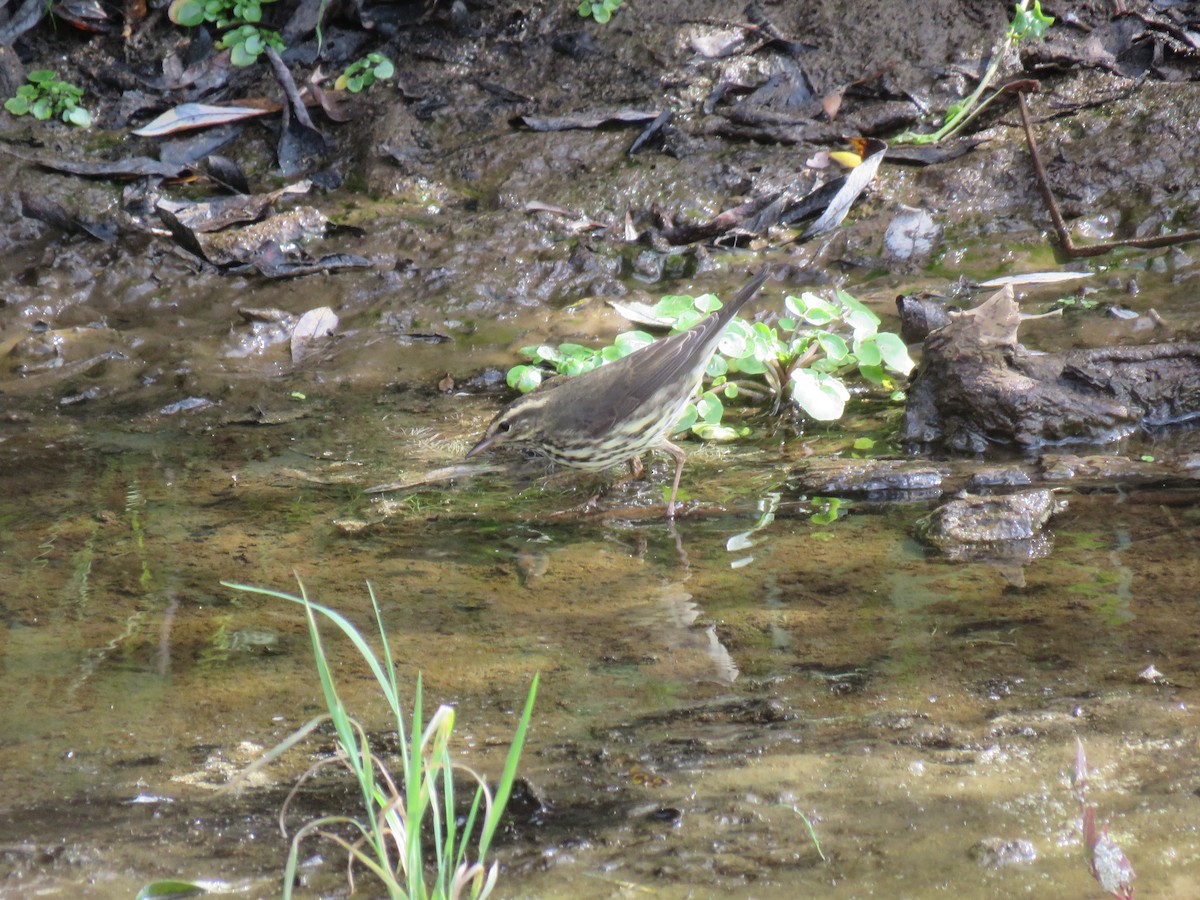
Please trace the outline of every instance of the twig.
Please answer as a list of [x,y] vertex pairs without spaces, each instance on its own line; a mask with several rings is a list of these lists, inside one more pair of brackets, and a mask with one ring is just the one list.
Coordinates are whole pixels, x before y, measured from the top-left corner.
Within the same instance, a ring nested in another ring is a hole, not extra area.
[[1064,252],[1071,258],[1081,258],[1098,256],[1120,247],[1154,248],[1179,244],[1200,239],[1200,231],[1195,230],[1169,235],[1146,238],[1131,238],[1081,246],[1076,246],[1071,237],[1053,194],[1044,165],[1039,154],[1023,92],[1018,92],[1018,106],[1030,153],[1041,192]]

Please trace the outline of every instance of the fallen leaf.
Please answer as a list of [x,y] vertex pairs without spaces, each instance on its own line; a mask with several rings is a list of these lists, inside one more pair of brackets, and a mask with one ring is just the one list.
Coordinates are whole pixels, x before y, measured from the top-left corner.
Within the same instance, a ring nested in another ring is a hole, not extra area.
[[243,106],[218,106],[196,103],[184,103],[165,112],[140,129],[134,130],[132,134],[145,137],[158,137],[192,129],[202,128],[266,115],[278,112],[279,106],[275,105],[271,108],[263,108]]

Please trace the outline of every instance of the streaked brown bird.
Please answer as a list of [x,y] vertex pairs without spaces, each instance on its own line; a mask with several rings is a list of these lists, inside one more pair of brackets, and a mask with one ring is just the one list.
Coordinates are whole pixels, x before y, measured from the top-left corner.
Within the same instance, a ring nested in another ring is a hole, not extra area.
[[465,456],[473,457],[502,444],[524,445],[567,467],[595,472],[626,462],[634,462],[649,450],[663,449],[677,461],[667,509],[667,518],[672,518],[686,454],[668,438],[700,384],[711,357],[721,339],[727,324],[770,276],[771,266],[765,266],[730,302],[689,329],[638,349],[622,358],[575,377],[559,379],[510,403],[488,425],[481,439]]

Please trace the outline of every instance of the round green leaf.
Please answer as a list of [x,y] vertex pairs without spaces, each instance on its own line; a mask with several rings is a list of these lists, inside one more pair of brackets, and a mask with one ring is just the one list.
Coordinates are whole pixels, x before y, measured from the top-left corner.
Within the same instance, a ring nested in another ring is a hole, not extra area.
[[526,369],[517,380],[516,388],[524,394],[535,389],[542,383],[542,373],[540,369],[531,366]]
[[92,124],[92,119],[90,114],[85,108],[77,106],[63,112],[63,116],[64,120],[71,124],[81,128],[89,128]]
[[818,326],[826,325],[835,321],[838,319],[837,310],[830,305],[822,303],[810,305],[806,308],[802,317],[808,324]]
[[385,57],[378,61],[373,70],[374,76],[381,80],[389,79],[394,76],[395,69],[393,63]]
[[692,430],[697,436],[706,441],[729,441],[736,440],[740,435],[738,430],[726,425],[703,423],[693,425]]
[[670,432],[674,434],[692,429],[694,424],[698,418],[698,412],[695,403],[689,403],[680,418]]
[[885,383],[885,377],[882,367],[878,365],[859,364],[859,372],[862,377],[876,385],[883,386]]
[[4,105],[5,109],[14,115],[26,115],[29,111],[29,104],[26,98],[19,95],[6,100]]
[[915,365],[908,352],[906,344],[898,335],[888,332],[880,332],[876,338],[876,343],[880,351],[884,364],[893,370],[905,375],[909,374]]
[[843,362],[849,354],[849,348],[845,340],[837,334],[823,332],[816,335],[817,343],[830,361],[839,364]]
[[55,72],[50,70],[34,70],[27,74],[27,80],[34,84],[44,84],[56,81],[57,77]]
[[562,343],[558,345],[559,355],[563,358],[569,358],[590,363],[592,363],[596,354],[592,348],[573,343]]
[[703,424],[713,425],[719,423],[723,415],[724,407],[719,397],[714,392],[710,391],[702,395],[696,403],[698,417]]
[[756,375],[764,373],[767,369],[767,365],[757,354],[748,354],[736,358],[734,361],[734,366],[738,372],[750,375]]
[[838,419],[843,415],[846,403],[850,396],[844,385],[837,379],[825,374],[815,374],[806,369],[799,369],[792,372],[792,398],[806,414],[819,421],[832,421]]
[[865,340],[856,340],[854,344],[854,351],[859,360],[860,368],[864,366],[879,366],[882,361],[882,355],[874,338],[869,338]]
[[676,320],[681,316],[696,312],[695,302],[690,295],[665,295],[650,308],[654,314],[665,319]]
[[252,65],[256,60],[256,56],[249,54],[246,50],[244,43],[238,43],[232,46],[230,61],[235,67],[246,67]]
[[516,388],[520,378],[526,370],[532,367],[522,364],[510,368],[506,375],[506,384],[511,388]]
[[174,0],[168,10],[168,16],[173,23],[186,27],[196,27],[205,20],[205,6],[197,0]]
[[616,337],[614,341],[615,345],[620,349],[623,355],[627,355],[635,350],[654,342],[653,338],[650,334],[640,331],[633,331],[621,334]]
[[736,358],[746,354],[748,346],[748,336],[744,329],[729,328],[719,344],[719,351],[728,356]]
[[810,519],[814,524],[823,525],[830,524],[838,519],[842,513],[841,509],[842,503],[841,498],[823,498],[813,497],[814,505],[819,504],[823,505],[824,509],[811,515]]
[[881,321],[877,315],[854,296],[839,288],[836,292],[837,299],[843,306],[847,312],[846,320],[852,324],[861,323],[861,327],[869,328],[873,331]]

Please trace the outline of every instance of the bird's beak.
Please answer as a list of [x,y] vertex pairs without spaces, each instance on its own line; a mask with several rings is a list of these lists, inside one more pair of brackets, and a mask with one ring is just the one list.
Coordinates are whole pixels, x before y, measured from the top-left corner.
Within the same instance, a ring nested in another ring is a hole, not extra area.
[[464,458],[472,458],[477,456],[489,449],[494,443],[496,439],[496,434],[481,440],[471,449],[465,454]]

